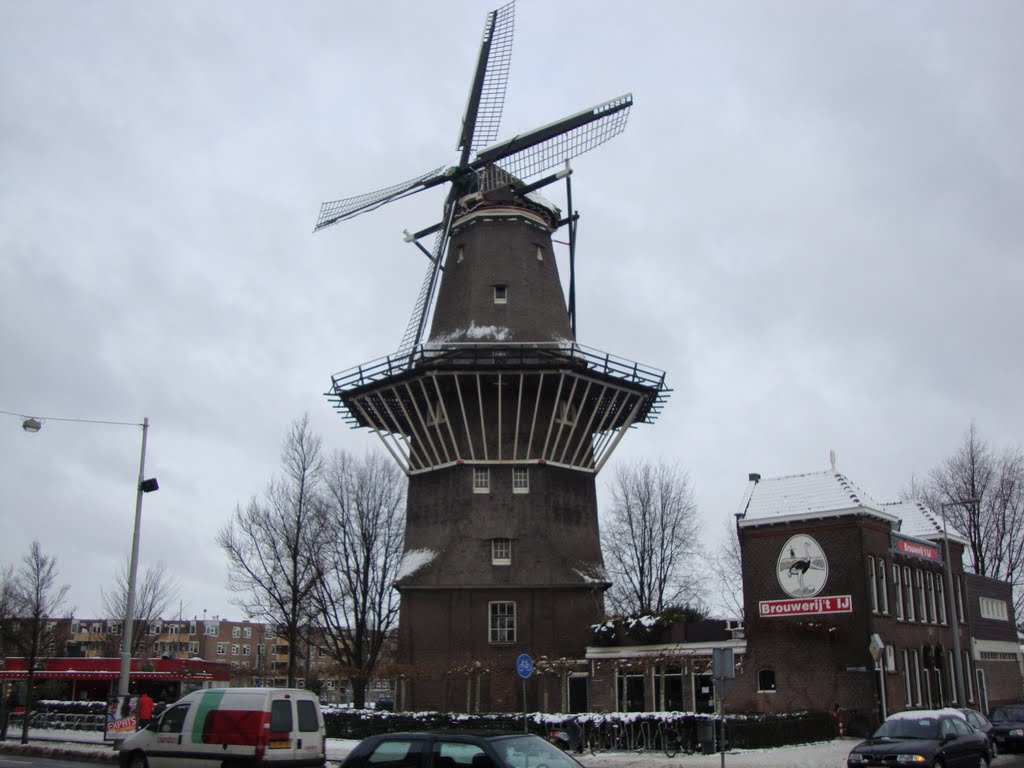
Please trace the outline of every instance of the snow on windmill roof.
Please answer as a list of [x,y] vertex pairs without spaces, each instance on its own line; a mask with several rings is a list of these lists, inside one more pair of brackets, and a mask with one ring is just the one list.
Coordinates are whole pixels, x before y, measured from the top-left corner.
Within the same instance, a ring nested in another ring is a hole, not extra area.
[[[917,499],[905,501],[883,504],[886,511],[900,518],[899,532],[906,536],[924,539],[941,539],[943,535],[943,527],[941,518]],[[946,528],[950,539],[968,545],[967,538],[947,522]]]
[[844,475],[833,468],[827,471],[763,479],[758,475],[752,475],[738,515],[741,526],[759,525],[850,514],[866,514],[895,523],[899,520],[893,513],[888,511]]

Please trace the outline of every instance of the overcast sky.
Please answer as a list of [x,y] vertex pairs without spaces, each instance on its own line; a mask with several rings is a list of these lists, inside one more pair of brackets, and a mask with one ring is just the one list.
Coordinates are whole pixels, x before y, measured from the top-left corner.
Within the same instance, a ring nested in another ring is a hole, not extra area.
[[[643,3],[519,1],[503,138],[630,91],[637,101],[625,133],[574,163],[574,201],[581,214],[578,260],[579,342],[666,370],[673,395],[658,423],[631,431],[597,482],[604,490],[617,466],[642,458],[677,462],[691,474],[710,545],[737,510],[750,471],[766,476],[824,470],[834,448],[840,469],[880,501],[889,500],[957,448],[970,421],[995,448],[1019,445],[1024,436],[1022,332],[1024,213],[1024,4],[1017,2],[685,2]],[[436,189],[313,235],[319,203],[396,183],[457,159],[454,144],[489,2],[0,2],[0,410],[32,415],[152,423],[146,467],[162,487],[145,498],[141,563],[164,560],[183,582],[183,615],[243,617],[230,603],[215,532],[278,469],[282,436],[305,411],[328,447],[363,453],[380,445],[371,433],[349,430],[324,398],[331,374],[396,350],[427,262],[400,234],[435,223],[444,193]],[[16,417],[0,416],[0,563],[16,562],[35,538],[57,559],[80,617],[100,613],[100,591],[129,553],[141,429],[48,421],[37,435],[23,434]]]

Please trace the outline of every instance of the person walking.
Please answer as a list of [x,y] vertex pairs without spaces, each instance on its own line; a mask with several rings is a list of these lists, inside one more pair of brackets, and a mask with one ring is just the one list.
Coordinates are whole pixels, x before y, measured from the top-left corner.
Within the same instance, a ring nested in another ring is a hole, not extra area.
[[138,702],[137,730],[143,729],[149,724],[153,714],[154,702],[147,692],[143,692],[140,696]]

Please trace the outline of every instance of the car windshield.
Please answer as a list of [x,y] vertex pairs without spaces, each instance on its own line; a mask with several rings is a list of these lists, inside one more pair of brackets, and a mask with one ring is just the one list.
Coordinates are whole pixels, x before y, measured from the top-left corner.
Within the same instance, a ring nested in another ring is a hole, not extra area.
[[545,765],[549,768],[580,768],[580,764],[561,750],[548,742],[536,736],[530,735],[497,738],[492,744],[509,768],[537,768]]
[[937,739],[939,734],[939,720],[934,717],[923,717],[919,718],[902,717],[898,718],[892,718],[884,722],[874,734],[874,738],[911,739]]
[[1024,721],[1024,707],[999,707],[992,712],[991,719],[994,722],[1009,721]]

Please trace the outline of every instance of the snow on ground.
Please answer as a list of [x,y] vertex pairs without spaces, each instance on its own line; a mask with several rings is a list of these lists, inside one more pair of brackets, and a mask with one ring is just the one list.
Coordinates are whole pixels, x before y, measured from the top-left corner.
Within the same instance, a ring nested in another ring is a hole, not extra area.
[[[729,768],[845,768],[848,752],[860,740],[847,738],[833,741],[771,749],[730,751],[725,756],[725,765]],[[679,755],[671,759],[659,752],[608,752],[595,755],[584,754],[575,757],[587,768],[716,768],[721,765],[721,755]],[[34,745],[60,752],[70,751],[95,758],[113,759],[114,754],[110,744],[102,742],[102,732],[31,729],[30,736]],[[358,740],[327,739],[327,756],[329,761],[337,764],[354,748]],[[16,743],[21,733],[10,732],[5,746]]]

